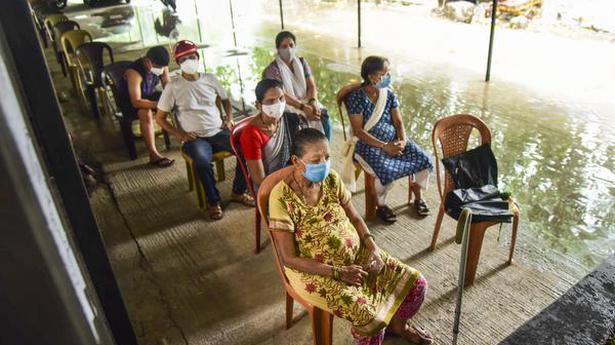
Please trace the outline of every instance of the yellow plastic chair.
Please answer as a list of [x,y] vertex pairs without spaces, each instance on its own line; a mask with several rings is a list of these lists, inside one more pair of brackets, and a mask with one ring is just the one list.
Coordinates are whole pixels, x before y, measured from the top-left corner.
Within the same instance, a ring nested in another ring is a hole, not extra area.
[[69,19],[68,17],[62,14],[51,14],[53,15],[46,16],[44,20],[44,27],[47,35],[50,41],[52,42],[56,39],[54,36],[54,29],[53,29],[55,25],[61,22],[68,21]]
[[[200,209],[206,210],[208,206],[207,199],[202,182],[199,178],[193,161],[191,157],[182,151],[182,156],[186,164],[186,168],[187,174],[189,191],[196,190],[197,203]],[[213,159],[214,164],[215,162],[217,178],[216,182],[220,182],[225,180],[225,174],[224,159],[234,156],[231,152],[225,151],[214,153]]]
[[60,39],[62,49],[64,54],[75,93],[81,97],[83,104],[87,106],[87,96],[85,90],[85,86],[81,83],[85,83],[85,81],[81,81],[81,78],[78,72],[79,65],[76,56],[76,49],[81,45],[87,42],[92,42],[93,40],[91,34],[85,30],[73,30],[64,33]]

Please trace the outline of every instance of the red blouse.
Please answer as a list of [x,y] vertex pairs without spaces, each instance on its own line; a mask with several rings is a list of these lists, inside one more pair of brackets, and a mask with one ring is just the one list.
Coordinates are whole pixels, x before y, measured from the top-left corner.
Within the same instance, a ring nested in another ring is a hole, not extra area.
[[270,137],[260,129],[254,125],[250,124],[242,131],[240,139],[240,143],[243,154],[246,160],[258,160],[262,159],[262,150],[265,145],[269,141]]

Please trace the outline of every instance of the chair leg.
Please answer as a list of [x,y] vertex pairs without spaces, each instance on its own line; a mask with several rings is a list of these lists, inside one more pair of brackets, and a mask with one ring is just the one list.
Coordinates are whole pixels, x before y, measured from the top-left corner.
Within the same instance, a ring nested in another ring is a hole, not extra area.
[[294,301],[291,295],[287,293],[286,294],[286,329],[290,329],[292,327],[293,319],[293,313]]
[[484,237],[484,235],[488,227],[488,223],[484,222],[482,223],[478,223],[472,224],[470,231],[470,237],[469,241],[466,268],[466,273],[464,279],[464,286],[469,286],[473,284],[475,278],[481,250]]
[[193,167],[193,174],[196,178],[194,179],[197,191],[196,196],[197,194],[197,202],[200,209],[204,210],[208,207],[206,194],[204,190],[204,187],[197,174],[195,169]]
[[439,208],[438,213],[435,224],[434,230],[430,247],[430,250],[435,250],[439,233],[444,215],[445,212],[443,203],[441,203]]
[[375,177],[369,174],[365,173],[365,218],[369,220],[375,217],[376,213],[377,203],[376,204],[377,197],[375,187]]
[[119,122],[120,122],[120,126],[125,145],[127,149],[129,156],[130,160],[136,160],[137,156],[136,148],[134,140],[134,136],[132,132],[132,122],[124,117],[122,117]]
[[412,201],[413,192],[415,183],[412,175],[408,177],[408,205],[410,205]]
[[171,143],[170,138],[167,132],[163,130],[163,135],[165,146],[165,147],[167,151],[171,149]]
[[311,314],[312,318],[312,324],[314,340],[314,345],[332,345],[333,321],[333,315],[321,309],[314,307]]
[[89,100],[90,106],[92,113],[97,120],[100,119],[100,112],[98,108],[96,92],[96,88],[91,85],[87,85],[86,88],[87,95]]
[[83,98],[80,93],[79,88],[77,76],[77,72],[74,67],[68,66],[68,71],[71,82],[75,96],[79,97],[80,99],[80,104],[83,104]]
[[225,171],[224,160],[217,160],[215,163],[216,166],[217,182],[220,182],[225,180]]
[[261,219],[259,210],[256,207],[255,214],[255,253],[257,254],[260,252],[261,248]]
[[39,34],[43,43],[45,49],[48,48],[49,44],[49,42],[47,38],[47,34],[45,30],[41,24],[37,22],[37,26]]
[[189,191],[193,191],[195,187],[195,183],[194,179],[195,177],[193,171],[192,164],[191,164],[187,161],[185,162],[187,175],[188,183],[188,189]]
[[519,215],[517,212],[513,217],[512,231],[511,240],[510,251],[509,253],[508,264],[512,264],[513,260],[513,256],[516,242],[517,233],[519,221]]

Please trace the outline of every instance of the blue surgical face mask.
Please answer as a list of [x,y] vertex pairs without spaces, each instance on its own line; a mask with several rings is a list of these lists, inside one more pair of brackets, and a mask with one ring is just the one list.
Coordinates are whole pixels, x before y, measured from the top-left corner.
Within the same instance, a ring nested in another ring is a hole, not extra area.
[[383,76],[379,82],[375,85],[377,87],[375,88],[382,89],[387,88],[391,85],[392,79],[391,75],[387,73],[387,74]]
[[314,164],[312,163],[305,163],[306,169],[303,175],[305,178],[314,183],[318,183],[323,181],[328,175],[330,171],[331,162],[328,159],[326,162]]

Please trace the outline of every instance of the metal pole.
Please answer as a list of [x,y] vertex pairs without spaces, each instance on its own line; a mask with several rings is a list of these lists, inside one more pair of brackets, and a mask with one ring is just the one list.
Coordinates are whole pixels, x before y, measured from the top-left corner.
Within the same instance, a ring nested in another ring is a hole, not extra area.
[[486,76],[485,81],[488,82],[490,81],[490,76],[492,57],[493,44],[496,19],[497,4],[497,0],[493,0],[492,7],[491,20],[490,37],[488,54],[488,58]]
[[229,0],[229,5],[231,18],[232,30],[234,43],[234,47],[237,48],[237,42],[235,28],[234,15],[232,3],[232,0]]
[[466,267],[467,261],[467,255],[470,233],[470,228],[472,220],[472,211],[468,208],[464,208],[458,220],[456,238],[460,237],[458,233],[462,231],[461,237],[461,246],[462,244],[459,272],[458,283],[457,300],[454,317],[453,336],[452,344],[456,345],[458,337],[463,295],[463,291],[465,282]]
[[203,40],[201,28],[201,24],[200,22],[198,8],[196,0],[194,3],[194,7],[196,16],[198,32],[199,36],[199,44],[203,44]]
[[361,0],[357,0],[357,4],[358,26],[358,47],[361,48]]
[[[246,110],[245,108],[244,93],[244,89],[239,60],[239,57],[237,57],[236,60],[238,72],[238,76],[240,85],[241,99],[242,105],[242,109],[245,114]],[[235,53],[237,53],[237,43],[236,32],[233,9],[232,0],[229,0],[229,4],[230,10],[231,20],[233,35],[234,45],[235,49]]]
[[284,22],[283,11],[283,7],[282,0],[279,0],[279,5],[280,17],[281,29],[284,30]]

